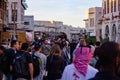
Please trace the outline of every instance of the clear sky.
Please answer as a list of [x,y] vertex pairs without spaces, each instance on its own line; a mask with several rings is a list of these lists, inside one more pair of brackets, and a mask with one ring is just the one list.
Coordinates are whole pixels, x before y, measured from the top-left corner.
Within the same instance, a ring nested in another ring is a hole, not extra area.
[[[88,9],[88,8],[93,7],[101,7],[102,5],[102,0],[26,0],[28,5],[28,9],[25,12],[26,15],[34,15],[34,19],[37,20],[42,20],[53,21],[51,20],[57,21],[61,21],[65,24],[70,25],[77,27],[77,26],[84,27],[84,23],[83,19],[85,19],[85,15],[87,14],[85,14]],[[36,1],[38,2],[35,2]]]

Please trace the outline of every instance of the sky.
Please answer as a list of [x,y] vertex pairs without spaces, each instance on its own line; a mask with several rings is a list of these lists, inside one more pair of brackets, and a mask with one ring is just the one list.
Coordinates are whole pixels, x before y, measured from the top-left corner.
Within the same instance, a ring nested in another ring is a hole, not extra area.
[[[101,7],[102,5],[102,0],[26,0],[27,2],[28,7],[26,11],[25,10],[25,15],[33,15],[35,20],[51,21],[61,21],[66,25],[72,25],[74,27],[85,27],[83,19],[87,18],[86,17],[86,12],[89,8],[94,7]],[[35,2],[36,1],[38,2]]]

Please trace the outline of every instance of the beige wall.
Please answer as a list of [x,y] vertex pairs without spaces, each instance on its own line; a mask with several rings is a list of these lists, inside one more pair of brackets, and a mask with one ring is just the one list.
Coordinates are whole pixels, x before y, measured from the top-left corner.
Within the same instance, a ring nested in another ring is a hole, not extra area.
[[89,8],[88,11],[88,19],[83,20],[85,21],[85,25],[87,33],[94,34],[96,37],[97,41],[101,40],[99,39],[100,33],[99,32],[101,25],[97,24],[99,23],[99,19],[101,18],[102,14],[102,7],[91,7],[93,8]]
[[68,39],[69,39],[73,38],[71,37],[71,33],[73,33],[72,29],[73,30],[74,28],[74,33],[80,33],[80,29],[82,28],[75,28],[71,26],[65,25],[64,26],[63,22],[59,21],[34,21],[34,31],[47,32],[53,31],[54,32],[59,32],[57,33],[63,32],[67,34]]
[[[120,40],[120,35],[118,31],[119,31],[119,26],[120,28],[119,24],[120,26],[120,20],[119,15],[120,17],[119,10],[119,6],[118,5],[120,5],[120,4],[118,4],[118,1],[120,1],[120,0],[115,0],[113,1],[116,1],[116,8],[114,2],[112,3],[110,0],[109,4],[109,8],[108,8],[107,4],[105,8],[105,3],[104,2],[107,0],[103,0],[103,8],[105,10],[104,19],[102,26],[102,38],[106,38],[105,33],[106,35],[106,27],[107,25],[109,29],[109,33],[108,36],[110,41],[115,41],[120,43],[119,38]],[[113,6],[111,9],[111,4],[113,4]],[[114,10],[115,8],[116,10],[117,11]],[[110,10],[113,9],[112,11]],[[114,30],[113,28],[114,25]],[[108,21],[107,19],[108,17]]]
[[[16,24],[17,22],[17,28],[21,29],[22,27],[23,29],[24,24],[23,26],[24,20],[24,12],[25,8],[24,7],[26,6],[22,7],[24,6],[20,4],[22,4],[21,1],[22,0],[8,0],[8,8],[7,6],[8,14],[8,23],[13,23],[12,19],[11,15],[12,17],[12,11],[14,8],[14,1],[16,4],[15,8],[17,11],[17,19]],[[26,3],[26,5],[27,5],[27,4]]]

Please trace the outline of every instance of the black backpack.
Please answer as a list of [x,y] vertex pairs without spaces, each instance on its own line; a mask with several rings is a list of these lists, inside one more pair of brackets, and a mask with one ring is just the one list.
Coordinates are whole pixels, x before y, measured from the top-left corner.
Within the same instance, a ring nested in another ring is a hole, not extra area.
[[10,48],[11,49],[7,49],[4,53],[5,54],[1,54],[0,59],[0,69],[6,76],[9,72],[10,74],[10,63],[11,59],[10,61],[11,57],[15,56],[14,55],[14,50]]
[[33,63],[34,71],[33,76],[34,78],[38,76],[39,75],[41,70],[40,71],[40,66],[42,63],[41,57],[40,59],[37,55],[34,54],[36,53],[32,53]]
[[27,62],[26,55],[24,54],[28,54],[23,52],[21,53],[16,53],[15,57],[13,61],[13,73],[14,77],[18,78],[19,77],[29,79],[30,77],[29,67]]

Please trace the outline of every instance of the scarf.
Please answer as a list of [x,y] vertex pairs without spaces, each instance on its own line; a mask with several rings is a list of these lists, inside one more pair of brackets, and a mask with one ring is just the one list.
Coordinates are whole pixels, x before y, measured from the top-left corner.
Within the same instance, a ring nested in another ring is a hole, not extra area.
[[76,49],[75,61],[74,59],[73,63],[78,72],[85,76],[86,76],[88,66],[90,61],[92,57],[92,53],[90,48],[85,46],[83,46]]

